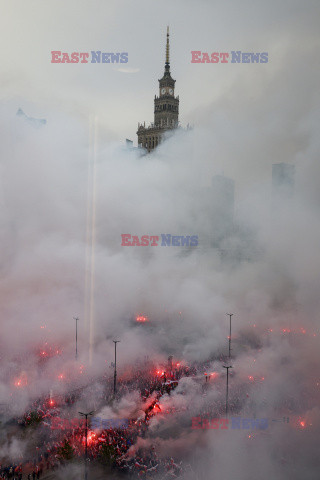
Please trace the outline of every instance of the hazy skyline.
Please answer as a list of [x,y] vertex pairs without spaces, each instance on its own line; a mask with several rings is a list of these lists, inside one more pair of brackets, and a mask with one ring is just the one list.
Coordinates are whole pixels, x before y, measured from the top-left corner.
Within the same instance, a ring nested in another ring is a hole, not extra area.
[[[1,76],[0,119],[0,238],[2,247],[0,289],[1,345],[0,403],[10,404],[12,415],[22,414],[35,399],[55,392],[65,394],[75,385],[87,382],[74,412],[95,401],[89,385],[93,378],[102,393],[102,383],[112,375],[113,339],[119,339],[119,373],[146,356],[159,365],[171,354],[188,365],[197,362],[219,372],[218,383],[207,397],[201,395],[199,383],[191,377],[183,379],[177,390],[162,400],[173,406],[191,405],[197,411],[208,400],[223,412],[225,378],[219,355],[227,351],[228,319],[225,312],[234,312],[233,373],[230,391],[238,414],[274,416],[284,414],[307,420],[305,431],[286,424],[249,444],[245,430],[232,437],[196,434],[192,429],[180,431],[176,438],[160,439],[155,418],[151,431],[163,451],[189,457],[198,443],[193,461],[201,480],[206,478],[206,469],[219,478],[254,479],[271,479],[316,480],[318,475],[317,438],[319,434],[319,276],[320,210],[319,113],[319,2],[288,0],[266,2],[166,1],[0,1]],[[142,157],[123,148],[126,137],[136,142],[137,122],[153,122],[153,101],[164,69],[166,24],[170,24],[171,70],[180,100],[181,125],[194,124],[194,130],[179,132],[149,155]],[[213,175],[222,173],[235,181],[235,211],[232,227],[215,248],[202,241],[215,234],[224,209],[215,212],[206,193]],[[122,233],[137,235],[199,235],[199,247],[186,253],[170,247],[121,247]],[[52,50],[129,52],[128,64],[51,64]],[[207,52],[268,52],[268,64],[191,64],[192,50]],[[271,196],[272,163],[287,162],[295,165],[295,196],[289,203]],[[145,408],[136,390],[121,398],[124,413]],[[74,358],[74,316],[79,316],[79,361],[85,366],[83,374]],[[47,124],[36,130],[17,112],[20,107],[28,116],[47,119]],[[59,351],[43,364],[40,349],[45,342]],[[15,449],[4,444],[3,454],[13,458],[21,451],[19,441]],[[149,316],[150,324],[140,325],[132,319],[137,313]],[[14,379],[18,376],[29,381],[17,386]],[[170,415],[162,423],[172,431]],[[88,130],[96,117],[96,131]],[[92,358],[87,354],[90,335]],[[88,335],[89,309],[92,329]],[[250,376],[259,378],[251,384]]]
[[[137,122],[153,122],[153,99],[158,90],[158,80],[162,75],[164,67],[166,25],[170,24],[171,42],[171,68],[173,77],[177,80],[175,93],[180,95],[180,119],[183,125],[190,123],[199,127],[210,128],[219,136],[221,125],[228,121],[231,141],[242,122],[261,122],[261,128],[271,121],[270,115],[276,115],[279,130],[283,130],[286,120],[284,113],[304,116],[317,94],[318,75],[315,58],[319,44],[317,18],[319,4],[315,1],[249,2],[181,1],[173,2],[127,1],[81,1],[74,2],[30,0],[26,2],[16,0],[9,2],[1,1],[1,87],[1,99],[23,109],[32,116],[49,117],[51,109],[73,115],[86,123],[90,114],[98,115],[106,138],[123,141],[126,137],[136,141]],[[66,52],[100,50],[108,52],[129,52],[128,64],[51,64],[51,50],[60,50]],[[191,50],[227,52],[234,50],[269,53],[269,63],[263,64],[191,64]],[[286,160],[297,153],[294,145],[285,154]]]

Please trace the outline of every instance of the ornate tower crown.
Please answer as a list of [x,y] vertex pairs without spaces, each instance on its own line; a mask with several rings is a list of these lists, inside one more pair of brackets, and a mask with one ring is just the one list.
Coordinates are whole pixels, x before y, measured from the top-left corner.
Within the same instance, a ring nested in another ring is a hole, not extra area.
[[159,84],[160,88],[163,87],[173,87],[174,89],[175,80],[172,79],[170,71],[170,59],[169,61],[170,54],[169,33],[169,26],[167,26],[167,31],[166,52],[166,56],[165,67],[164,76],[159,80]]
[[159,81],[159,96],[155,96],[154,101],[154,121],[152,125],[146,128],[145,125],[138,124],[138,129],[137,133],[138,137],[138,145],[146,149],[148,152],[154,149],[163,139],[167,137],[170,132],[178,128],[179,124],[178,115],[179,117],[179,97],[175,97],[174,89],[175,85],[175,80],[171,77],[170,68],[170,60],[169,27],[167,27],[166,49],[165,60],[165,68],[163,77]]

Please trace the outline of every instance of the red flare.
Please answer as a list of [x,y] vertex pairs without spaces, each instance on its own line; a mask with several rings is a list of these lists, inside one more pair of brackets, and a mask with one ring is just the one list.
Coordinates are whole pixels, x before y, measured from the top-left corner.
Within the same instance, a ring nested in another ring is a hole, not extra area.
[[149,322],[149,320],[147,316],[141,315],[137,315],[136,318],[136,322],[141,323]]

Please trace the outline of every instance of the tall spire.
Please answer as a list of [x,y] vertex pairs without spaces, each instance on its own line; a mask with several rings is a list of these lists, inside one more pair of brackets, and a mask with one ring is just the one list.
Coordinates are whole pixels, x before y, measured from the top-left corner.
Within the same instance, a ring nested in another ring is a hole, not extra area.
[[169,64],[169,26],[167,26],[167,35],[166,52],[166,65]]
[[170,76],[170,68],[169,51],[169,26],[167,26],[167,33],[166,50],[166,54],[165,71],[165,76]]

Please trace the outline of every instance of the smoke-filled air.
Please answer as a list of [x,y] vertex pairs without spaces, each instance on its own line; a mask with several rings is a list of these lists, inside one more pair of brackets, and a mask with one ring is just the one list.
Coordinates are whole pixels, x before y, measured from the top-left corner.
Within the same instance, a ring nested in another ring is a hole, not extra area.
[[[319,275],[320,270],[319,119],[319,4],[314,1],[229,2],[187,1],[89,2],[18,1],[1,3],[0,188],[0,321],[0,479],[62,479],[231,480],[318,480],[320,468]],[[56,52],[88,52],[88,62],[52,62]],[[91,52],[113,52],[109,62],[97,62],[99,55]],[[210,57],[213,52],[228,52],[229,57]],[[242,52],[251,52],[250,63]]]

